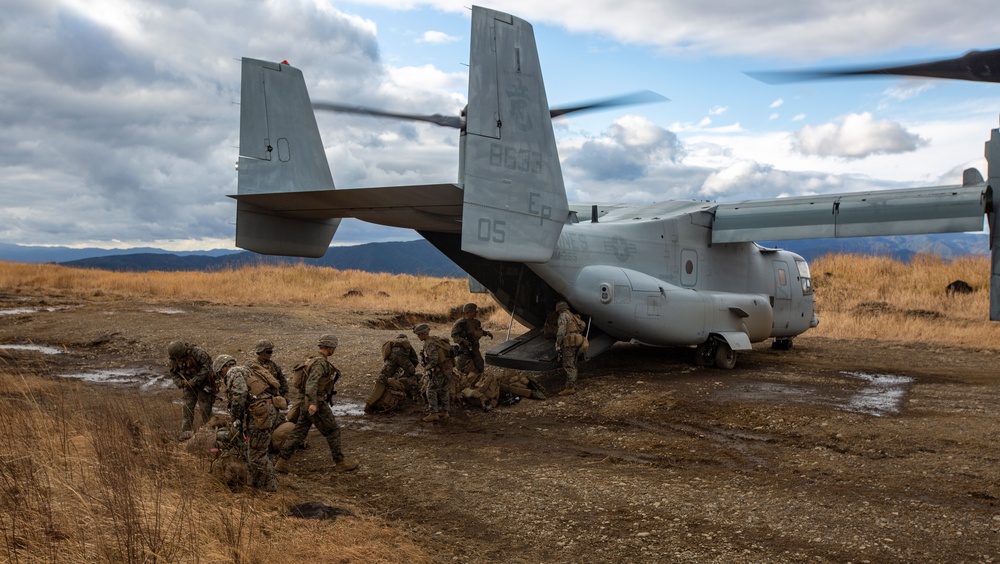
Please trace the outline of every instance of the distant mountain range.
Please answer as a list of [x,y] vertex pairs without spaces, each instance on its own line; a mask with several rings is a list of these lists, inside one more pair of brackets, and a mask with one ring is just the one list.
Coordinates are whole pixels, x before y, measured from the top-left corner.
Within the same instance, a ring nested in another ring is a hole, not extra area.
[[[331,247],[324,257],[317,259],[267,256],[245,251],[217,250],[187,252],[173,252],[153,248],[131,249],[75,249],[63,247],[41,247],[0,244],[0,260],[33,263],[56,263],[75,267],[138,272],[151,271],[214,270],[243,267],[247,265],[300,263],[337,269],[461,278],[467,276],[458,266],[424,239],[418,241],[373,243],[347,247]],[[852,253],[885,256],[908,262],[917,253],[933,253],[948,259],[963,255],[984,255],[989,253],[988,235],[961,233],[845,239],[824,239],[789,241],[760,241],[761,246],[787,249],[800,255],[808,261],[828,253]]]
[[34,263],[55,263],[74,267],[137,272],[154,271],[219,270],[257,264],[278,264],[301,263],[316,266],[325,266],[337,269],[460,278],[467,276],[458,266],[425,240],[403,242],[372,243],[346,247],[331,247],[324,257],[317,259],[269,256],[245,251],[219,250],[187,252],[174,252],[149,248],[120,250],[96,249],[74,249],[62,247],[41,247],[0,244],[0,260]]

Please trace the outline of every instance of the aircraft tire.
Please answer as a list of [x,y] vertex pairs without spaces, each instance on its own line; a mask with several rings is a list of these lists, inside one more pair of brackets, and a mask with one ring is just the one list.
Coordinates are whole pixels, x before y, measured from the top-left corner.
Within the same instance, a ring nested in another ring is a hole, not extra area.
[[697,346],[695,350],[695,366],[711,366],[714,362],[714,356],[710,348],[712,344],[710,340]]
[[721,342],[717,345],[714,358],[716,367],[724,369],[733,369],[736,363],[736,353],[726,342]]
[[791,350],[793,345],[792,339],[775,339],[772,344],[772,349],[777,350]]

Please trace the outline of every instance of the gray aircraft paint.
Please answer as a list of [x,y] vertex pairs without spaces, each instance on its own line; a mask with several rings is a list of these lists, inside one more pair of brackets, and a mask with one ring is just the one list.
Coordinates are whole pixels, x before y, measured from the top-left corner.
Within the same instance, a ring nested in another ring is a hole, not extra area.
[[[731,365],[732,353],[772,337],[783,344],[817,324],[809,268],[796,253],[760,247],[751,241],[969,231],[981,230],[985,211],[993,226],[995,217],[991,185],[1000,184],[1000,133],[995,129],[985,152],[990,165],[989,184],[974,169],[966,171],[961,185],[721,203],[678,200],[644,205],[567,203],[532,26],[523,19],[473,6],[468,107],[460,135],[459,177],[455,184],[335,190],[301,72],[287,65],[244,58],[237,226],[237,245],[260,253],[300,256],[323,255],[341,218],[352,217],[378,224],[415,229],[451,258],[515,318],[536,330],[488,351],[488,363],[540,370],[555,366],[555,351],[539,330],[557,300],[565,299],[588,320],[589,359],[620,340],[658,346],[697,346],[699,360]],[[1000,236],[994,228],[991,319],[1000,319]]]

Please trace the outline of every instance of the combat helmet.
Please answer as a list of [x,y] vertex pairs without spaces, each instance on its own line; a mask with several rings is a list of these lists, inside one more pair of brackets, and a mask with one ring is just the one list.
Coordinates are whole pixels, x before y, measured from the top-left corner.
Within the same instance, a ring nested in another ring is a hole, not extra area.
[[254,349],[256,354],[260,354],[265,351],[273,350],[274,346],[272,342],[266,339],[262,339],[257,342]]
[[235,358],[229,355],[223,354],[219,355],[214,359],[212,367],[213,373],[219,374],[223,368],[230,364],[236,364]]
[[477,312],[478,307],[477,304],[473,303],[469,302],[471,303],[466,303],[462,308],[462,312],[464,313]]
[[321,347],[332,348],[336,348],[339,343],[339,339],[335,335],[329,334],[323,334],[319,339],[318,346]]
[[187,346],[184,342],[179,340],[175,340],[170,343],[167,348],[168,355],[172,359],[177,358],[181,356],[187,352]]
[[561,301],[557,303],[555,307],[555,311],[560,312],[569,310],[569,306],[567,302],[563,301]]

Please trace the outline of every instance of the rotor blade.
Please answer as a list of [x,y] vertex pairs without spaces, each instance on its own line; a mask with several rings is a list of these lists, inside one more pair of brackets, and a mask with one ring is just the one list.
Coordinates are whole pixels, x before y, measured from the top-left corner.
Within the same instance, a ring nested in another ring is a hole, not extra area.
[[822,70],[776,71],[746,72],[747,75],[767,83],[773,84],[833,78],[878,75],[891,75],[951,79],[995,83],[1000,82],[1000,49],[984,51],[971,51],[961,57],[899,66],[866,68],[849,68]]
[[558,108],[551,108],[550,113],[552,118],[578,111],[585,111],[629,105],[634,105],[658,102],[669,101],[669,99],[656,93],[647,90],[610,98],[581,103],[577,105]]
[[444,116],[439,114],[427,115],[421,115],[390,112],[358,106],[354,106],[323,102],[313,102],[312,107],[316,110],[330,111],[344,113],[350,113],[399,119],[428,122],[438,125],[460,129],[462,128],[462,118],[455,116]]

